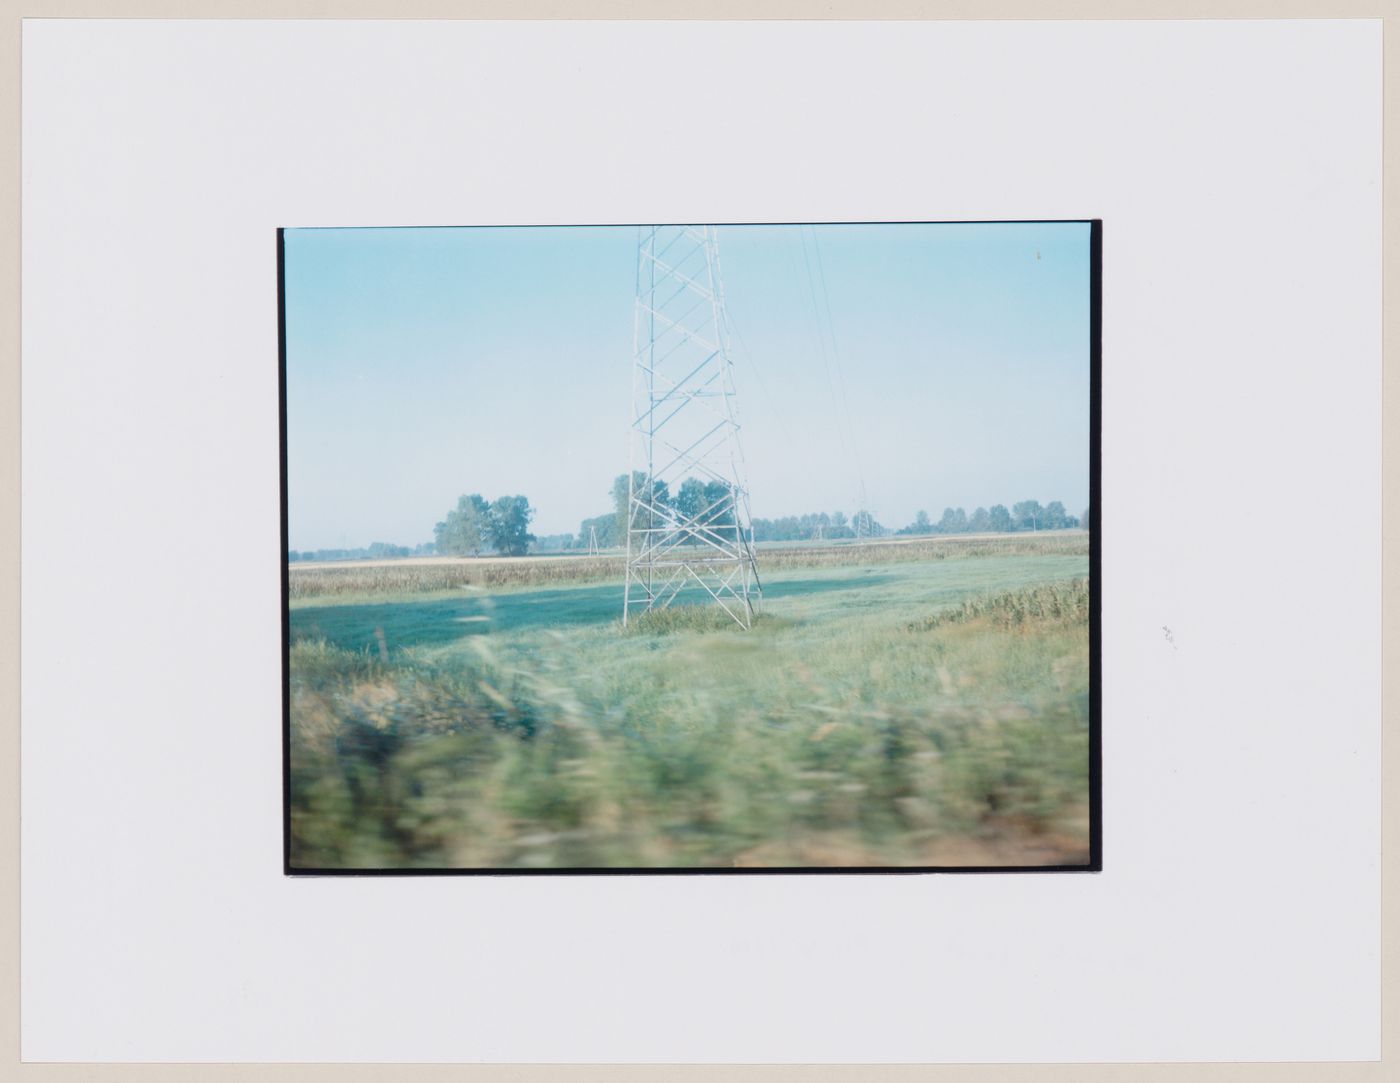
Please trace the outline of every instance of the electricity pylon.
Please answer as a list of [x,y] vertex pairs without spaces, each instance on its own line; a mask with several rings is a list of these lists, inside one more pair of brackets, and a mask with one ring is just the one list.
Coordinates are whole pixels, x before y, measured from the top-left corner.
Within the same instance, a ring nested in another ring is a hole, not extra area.
[[712,600],[740,625],[748,628],[761,593],[754,552],[748,494],[734,401],[735,395],[715,229],[709,226],[650,226],[639,229],[634,340],[624,626],[635,611],[667,607],[687,588],[702,600]]
[[868,507],[865,485],[862,478],[858,488],[857,504],[858,510],[853,523],[855,540],[862,540],[871,535],[871,523],[873,516]]

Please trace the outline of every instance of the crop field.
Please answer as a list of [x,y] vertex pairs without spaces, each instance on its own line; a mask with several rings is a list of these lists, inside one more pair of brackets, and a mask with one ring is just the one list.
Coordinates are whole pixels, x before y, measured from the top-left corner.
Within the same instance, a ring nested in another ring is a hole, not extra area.
[[[468,587],[507,588],[621,580],[625,559],[619,550],[599,555],[462,558],[447,557],[293,565],[289,572],[289,594],[293,600],[330,595],[369,598],[390,593],[420,593]],[[970,557],[1061,554],[1088,554],[1088,534],[1078,530],[1032,534],[925,537],[820,544],[804,543],[771,543],[759,546],[761,568],[772,571],[809,567],[844,566],[861,563],[915,562]]]
[[620,627],[620,580],[433,589],[414,586],[291,596],[291,861],[294,868],[413,868],[734,867],[1074,864],[1088,861],[1088,604],[1086,539],[1023,539],[998,551],[945,547],[941,557],[871,559],[875,546],[843,547],[849,562],[786,566],[766,558],[762,610],[751,631],[720,621],[714,608],[681,605]]

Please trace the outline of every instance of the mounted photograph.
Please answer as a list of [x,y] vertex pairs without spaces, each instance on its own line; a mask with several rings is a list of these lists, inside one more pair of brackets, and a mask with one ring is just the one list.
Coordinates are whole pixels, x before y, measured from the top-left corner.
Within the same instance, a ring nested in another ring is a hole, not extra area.
[[1097,539],[1100,223],[1088,221],[293,228],[278,231],[282,497],[284,867],[289,874],[1095,870],[1100,868]]

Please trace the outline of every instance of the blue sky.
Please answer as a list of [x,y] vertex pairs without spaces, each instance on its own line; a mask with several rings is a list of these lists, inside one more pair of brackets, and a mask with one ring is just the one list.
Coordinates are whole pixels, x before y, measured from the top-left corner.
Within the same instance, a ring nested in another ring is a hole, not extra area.
[[[535,534],[575,532],[581,519],[608,510],[611,480],[627,469],[636,227],[288,230],[286,236],[289,541],[292,549],[422,543],[461,493],[525,494],[536,509]],[[719,227],[718,238],[727,307],[736,330],[733,365],[754,516],[767,518],[822,510],[855,512],[862,481],[870,508],[884,525],[902,527],[922,508],[936,520],[944,507],[1061,499],[1073,515],[1087,504],[1089,480],[1089,225],[1074,223]]]

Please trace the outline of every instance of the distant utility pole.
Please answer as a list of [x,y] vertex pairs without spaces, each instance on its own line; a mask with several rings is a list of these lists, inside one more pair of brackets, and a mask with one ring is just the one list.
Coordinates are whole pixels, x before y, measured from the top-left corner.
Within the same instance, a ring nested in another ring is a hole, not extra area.
[[588,555],[597,555],[599,551],[596,532],[596,527],[590,526],[589,530],[590,534],[588,549]]
[[855,539],[859,540],[872,534],[873,513],[868,509],[867,497],[863,480],[860,485],[857,502],[858,510],[855,520],[854,527]]
[[[669,606],[683,589],[697,586],[741,626],[750,627],[755,603],[761,599],[735,397],[716,236],[712,226],[649,226],[639,229],[634,338],[624,625],[636,611]],[[677,500],[688,481],[686,497]]]

